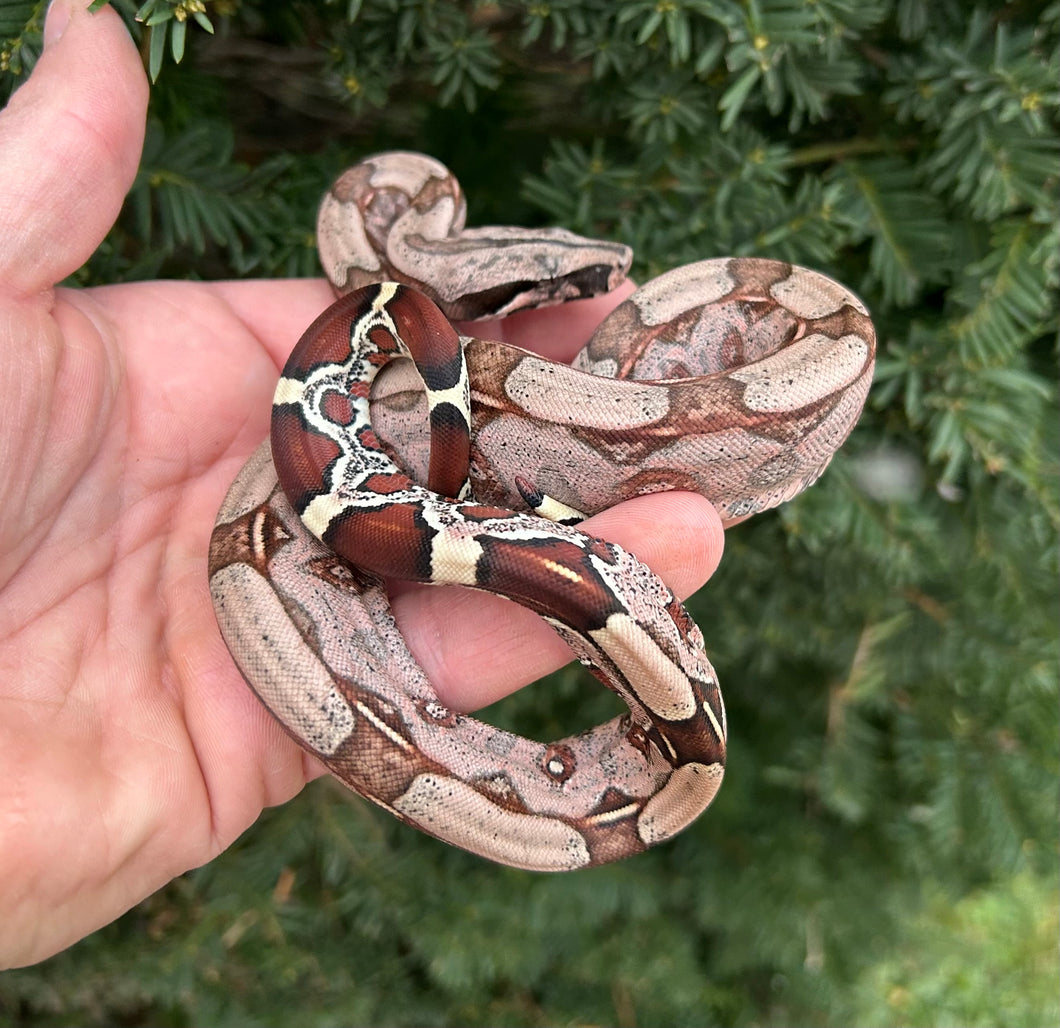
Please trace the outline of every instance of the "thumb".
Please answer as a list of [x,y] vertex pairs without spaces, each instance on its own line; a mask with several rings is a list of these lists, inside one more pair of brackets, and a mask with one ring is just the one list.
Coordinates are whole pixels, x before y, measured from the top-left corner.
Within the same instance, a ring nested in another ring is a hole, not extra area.
[[45,49],[27,82],[14,94],[0,116],[0,256],[0,290],[14,297],[27,296],[48,289],[81,266],[97,247],[113,223],[135,175],[142,146],[147,102],[147,84],[137,51],[117,14],[107,7],[91,15],[84,0],[53,0],[44,25]]

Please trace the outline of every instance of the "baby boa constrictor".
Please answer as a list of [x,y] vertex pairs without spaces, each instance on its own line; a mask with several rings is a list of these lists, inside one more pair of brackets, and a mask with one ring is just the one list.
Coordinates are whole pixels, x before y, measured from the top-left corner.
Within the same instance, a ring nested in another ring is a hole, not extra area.
[[[589,514],[635,494],[669,488],[695,488],[730,518],[775,506],[815,481],[858,418],[871,378],[876,339],[864,305],[845,288],[815,272],[763,259],[710,260],[678,269],[645,284],[607,318],[571,368],[492,341],[458,338],[437,309],[420,294],[393,281],[415,281],[457,317],[480,316],[587,294],[616,284],[628,265],[628,251],[554,230],[463,230],[460,190],[440,165],[418,155],[392,154],[370,160],[342,177],[321,207],[321,257],[337,291],[355,290],[319,316],[296,346],[277,387],[272,438],[252,457],[226,497],[210,544],[210,584],[221,632],[244,676],[289,733],[349,786],[425,832],[501,863],[537,870],[565,870],[619,859],[675,835],[709,805],[720,783],[725,757],[725,714],[699,630],[667,589],[648,569],[618,547],[524,512],[543,495]],[[381,575],[472,586],[505,595],[541,614],[602,681],[629,703],[630,714],[547,746],[491,727],[442,705],[394,626]],[[424,386],[371,389],[378,368],[400,354],[414,357]],[[430,421],[430,446],[412,427]]]

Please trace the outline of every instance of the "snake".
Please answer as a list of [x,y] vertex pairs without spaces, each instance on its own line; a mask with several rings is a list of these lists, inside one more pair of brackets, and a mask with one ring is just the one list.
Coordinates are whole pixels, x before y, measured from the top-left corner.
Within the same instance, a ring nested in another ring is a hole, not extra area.
[[[569,366],[499,342],[459,334],[453,325],[607,292],[627,277],[630,249],[557,229],[465,228],[466,203],[454,175],[433,157],[396,150],[370,157],[340,175],[321,202],[316,233],[321,263],[339,298],[304,331],[277,380],[270,435],[248,459],[221,505],[209,546],[208,584],[221,634],[243,678],[290,736],[345,785],[426,834],[497,863],[533,871],[565,871],[607,864],[671,839],[698,818],[718,794],[724,771],[728,730],[721,692],[699,627],[665,584],[631,553],[581,530],[580,520],[635,495],[675,489],[699,491],[730,521],[777,506],[816,481],[859,418],[871,381],[877,343],[868,309],[850,289],[817,271],[762,257],[710,258],[675,268],[644,283],[614,309]],[[444,705],[402,638],[387,599],[387,578],[478,589],[508,598],[543,617],[598,680],[621,698],[629,711],[591,729],[550,743],[524,738]]]

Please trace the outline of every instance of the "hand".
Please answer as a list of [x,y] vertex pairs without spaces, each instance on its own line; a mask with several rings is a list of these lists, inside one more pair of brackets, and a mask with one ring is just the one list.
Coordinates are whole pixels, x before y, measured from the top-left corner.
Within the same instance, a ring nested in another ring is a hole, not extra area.
[[[217,507],[240,465],[266,433],[270,399],[279,367],[302,330],[332,299],[323,281],[212,283],[154,282],[77,291],[54,286],[87,260],[116,217],[139,160],[148,89],[136,51],[114,12],[86,13],[83,0],[54,0],[46,26],[47,47],[31,77],[0,115],[0,497],[0,955],[0,968],[43,959],[121,914],[170,879],[217,856],[264,808],[289,799],[322,770],[287,738],[243,683],[219,636],[206,587],[206,550]],[[493,700],[569,660],[569,652],[538,618],[506,602],[463,592],[405,589],[394,604],[403,632],[447,705],[468,710]],[[686,494],[640,498],[590,521],[587,529],[636,551],[683,596],[702,584],[721,553],[721,524],[705,500]],[[569,354],[616,301],[615,296],[477,326],[477,333],[532,346],[535,334],[561,334]],[[454,603],[468,606],[469,616],[453,616]]]

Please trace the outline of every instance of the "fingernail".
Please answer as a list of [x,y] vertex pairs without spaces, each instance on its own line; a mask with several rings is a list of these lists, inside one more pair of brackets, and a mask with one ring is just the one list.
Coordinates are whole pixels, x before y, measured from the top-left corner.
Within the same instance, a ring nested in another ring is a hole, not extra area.
[[68,25],[71,14],[69,0],[52,0],[47,11],[43,34],[43,40],[45,48],[55,43],[61,36]]

